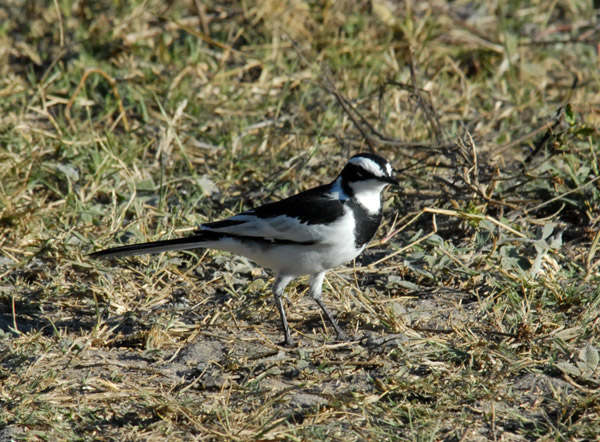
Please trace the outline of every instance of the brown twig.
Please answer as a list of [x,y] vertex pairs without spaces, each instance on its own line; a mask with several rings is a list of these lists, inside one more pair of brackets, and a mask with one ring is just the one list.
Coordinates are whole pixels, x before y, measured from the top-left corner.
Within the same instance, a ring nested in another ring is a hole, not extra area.
[[[519,337],[516,334],[483,329],[479,328],[468,328],[473,332],[491,336],[507,338],[516,339]],[[415,326],[411,328],[418,332],[430,333],[439,334],[451,334],[457,331],[453,329],[445,329],[431,328]]]
[[116,98],[120,113],[120,117],[122,117],[123,125],[126,131],[130,129],[123,104],[116,86],[116,80],[100,68],[90,68],[85,71],[73,94],[66,105],[65,111],[65,115],[71,127],[73,128],[74,124],[72,120],[70,110],[76,98],[86,81],[89,75],[94,74],[99,74],[107,80],[111,87]]
[[544,135],[539,141],[535,143],[535,147],[527,157],[524,162],[525,165],[529,164],[536,155],[541,151],[542,147],[546,145],[546,143],[555,132],[555,130],[560,124],[564,117],[564,109],[562,106],[557,110],[556,114],[546,125],[547,129]]
[[491,222],[497,226],[506,230],[521,238],[526,238],[528,237],[524,234],[488,215],[475,214],[461,211],[457,211],[453,210],[432,208],[427,207],[422,210],[428,213],[433,213],[442,215],[453,216],[464,219],[481,220],[486,220]]
[[324,77],[326,83],[325,88],[331,93],[332,93],[345,112],[359,131],[373,153],[375,150],[375,144],[370,136],[356,118],[354,114],[358,115],[361,120],[361,122],[367,124],[372,131],[375,130],[366,123],[366,119],[359,113],[337,89],[333,81],[331,73],[326,66],[322,66],[321,68],[324,74],[323,79]]
[[408,48],[411,78],[413,93],[417,99],[417,102],[423,111],[434,133],[436,140],[440,141],[444,139],[443,132],[438,116],[433,107],[434,106],[428,106],[422,95],[421,90],[418,85],[416,70],[412,48]]
[[549,200],[543,202],[531,208],[525,210],[522,212],[526,215],[529,213],[536,211],[543,207],[561,199],[573,193],[575,193],[592,184],[600,180],[600,176],[598,176],[577,187],[559,195]]

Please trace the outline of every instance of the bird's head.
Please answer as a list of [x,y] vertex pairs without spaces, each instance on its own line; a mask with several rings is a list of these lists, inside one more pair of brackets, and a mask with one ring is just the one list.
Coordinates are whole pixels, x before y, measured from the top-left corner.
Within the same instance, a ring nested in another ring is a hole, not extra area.
[[342,189],[349,196],[353,196],[364,206],[371,212],[377,212],[380,208],[380,195],[384,188],[389,184],[398,185],[398,182],[392,177],[393,169],[390,163],[380,156],[370,153],[361,153],[354,156],[347,162],[338,179]]
[[370,187],[382,190],[388,184],[398,185],[398,182],[392,177],[393,169],[390,163],[383,158],[377,155],[369,153],[360,153],[352,157],[347,163],[340,175],[343,180],[350,185],[361,185],[361,187]]

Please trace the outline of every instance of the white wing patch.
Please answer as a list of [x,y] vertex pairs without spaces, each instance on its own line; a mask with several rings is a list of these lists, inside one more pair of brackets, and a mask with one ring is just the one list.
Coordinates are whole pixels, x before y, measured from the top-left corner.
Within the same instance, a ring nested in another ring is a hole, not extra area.
[[[351,209],[346,208],[342,217],[327,225],[319,224],[309,225],[285,216],[261,219],[247,213],[237,215],[224,221],[244,221],[243,223],[216,228],[208,228],[202,225],[202,229],[239,235],[220,239],[207,245],[209,247],[246,256],[262,266],[270,269],[278,274],[300,276],[324,271],[350,261],[360,253],[364,247],[357,250],[354,240],[355,220]],[[271,246],[247,240],[251,236],[267,240],[282,240],[300,243],[279,244]],[[309,241],[310,245],[300,244]]]
[[[201,229],[217,232],[222,232],[240,236],[260,238],[269,241],[277,240],[290,241],[301,243],[326,243],[330,235],[336,230],[335,226],[339,223],[339,220],[328,225],[302,223],[298,219],[282,215],[266,218],[260,218],[250,213],[243,213],[224,220],[240,223],[217,228],[201,226]],[[340,221],[348,216],[345,215]]]

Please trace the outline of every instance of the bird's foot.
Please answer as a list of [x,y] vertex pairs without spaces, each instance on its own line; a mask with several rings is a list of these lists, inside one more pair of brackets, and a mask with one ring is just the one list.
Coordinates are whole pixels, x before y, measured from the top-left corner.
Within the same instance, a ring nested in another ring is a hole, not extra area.
[[298,342],[293,339],[290,337],[286,337],[284,341],[278,343],[277,345],[282,347],[293,348],[298,347]]

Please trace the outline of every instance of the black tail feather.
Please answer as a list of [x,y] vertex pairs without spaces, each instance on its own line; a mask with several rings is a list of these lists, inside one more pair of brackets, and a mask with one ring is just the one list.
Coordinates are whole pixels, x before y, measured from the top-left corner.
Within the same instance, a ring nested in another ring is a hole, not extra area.
[[168,240],[128,245],[107,249],[91,253],[89,256],[93,258],[124,257],[145,254],[158,253],[168,251],[195,249],[205,247],[205,243],[209,241],[215,241],[221,239],[224,235],[216,232],[204,231],[199,231],[196,235]]

